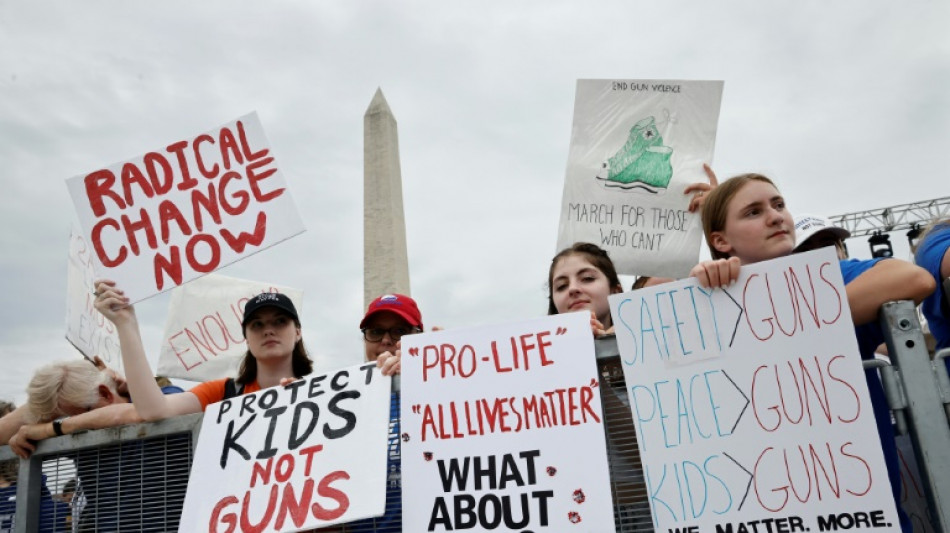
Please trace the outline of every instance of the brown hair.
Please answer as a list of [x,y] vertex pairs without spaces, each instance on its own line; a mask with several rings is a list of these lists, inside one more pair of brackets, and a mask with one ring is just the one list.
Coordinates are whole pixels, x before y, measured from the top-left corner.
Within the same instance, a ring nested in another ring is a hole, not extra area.
[[[313,369],[313,363],[306,349],[302,339],[295,343],[292,354],[292,371],[295,378],[300,378],[311,373]],[[236,384],[245,385],[251,383],[257,379],[257,362],[255,358],[248,349],[245,354],[239,368],[238,375],[235,380]],[[294,319],[295,326],[300,329],[300,324],[298,320]]]
[[749,173],[732,177],[723,182],[709,192],[702,209],[701,217],[705,239],[713,259],[724,259],[731,256],[727,253],[717,250],[712,243],[712,233],[725,230],[729,204],[738,192],[747,184],[753,181],[758,181],[768,183],[774,187],[775,185],[768,177],[755,173]]
[[594,244],[582,242],[577,242],[570,247],[562,250],[552,258],[548,278],[548,296],[549,304],[548,315],[558,314],[553,298],[553,274],[559,260],[570,255],[581,255],[605,275],[609,284],[612,289],[616,288],[621,293],[622,287],[618,275],[611,259],[606,251]]

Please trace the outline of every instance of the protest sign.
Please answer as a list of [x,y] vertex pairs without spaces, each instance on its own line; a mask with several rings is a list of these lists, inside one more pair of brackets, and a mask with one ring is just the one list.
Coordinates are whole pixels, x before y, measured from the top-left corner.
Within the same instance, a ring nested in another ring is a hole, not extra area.
[[196,137],[179,140],[138,157],[71,178],[67,182],[83,231],[83,236],[91,246],[96,275],[116,281],[133,303],[174,287],[278,243],[303,231],[302,222],[279,167],[271,152],[256,114],[252,113]]
[[87,358],[91,359],[97,355],[111,368],[121,373],[123,369],[118,335],[113,324],[94,308],[95,295],[93,295],[95,276],[92,264],[92,250],[80,233],[74,227],[70,235],[67,269],[66,339]]
[[518,323],[407,336],[402,338],[402,428],[403,522],[405,531],[610,531],[614,529],[599,385],[588,313],[571,313]]
[[173,289],[158,364],[158,375],[197,381],[216,379],[237,374],[237,369],[247,349],[242,327],[244,305],[252,297],[263,292],[280,292],[290,297],[299,313],[302,308],[303,291],[261,282],[251,281],[214,274],[213,273]]
[[311,375],[284,387],[275,387],[215,403],[206,409],[192,465],[179,530],[183,532],[236,530],[261,532],[296,531],[335,524],[383,514],[387,476],[387,451],[391,378],[381,375],[373,364],[365,364],[322,375]]
[[597,244],[608,251],[619,273],[684,278],[697,262],[702,233],[699,216],[688,211],[690,197],[683,194],[685,187],[691,183],[708,181],[701,165],[712,161],[723,83],[718,81],[604,80],[578,80],[575,102],[574,119],[563,196],[557,245],[559,251],[579,241]]
[[694,278],[609,297],[654,523],[658,531],[737,533],[757,531],[814,532],[861,527],[900,530],[840,268],[833,247],[742,267],[738,281],[723,289],[703,289]]

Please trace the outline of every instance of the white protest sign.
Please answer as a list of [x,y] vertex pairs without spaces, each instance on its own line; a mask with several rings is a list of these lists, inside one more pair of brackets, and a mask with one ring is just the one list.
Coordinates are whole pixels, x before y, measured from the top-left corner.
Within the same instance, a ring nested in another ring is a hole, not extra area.
[[263,292],[277,292],[285,294],[291,299],[299,314],[302,310],[303,291],[266,283],[240,279],[214,274],[210,274],[181,286],[173,289],[158,364],[158,375],[197,381],[205,381],[234,375],[247,349],[241,326],[244,306],[250,298]]
[[90,245],[97,276],[116,281],[133,303],[174,287],[278,243],[303,231],[303,225],[282,173],[272,154],[256,114],[252,113],[203,134],[164,145],[141,156],[71,178],[67,182],[83,231],[83,236]]
[[384,511],[387,474],[387,451],[391,378],[381,375],[373,363],[345,368],[325,375],[312,375],[285,387],[274,387],[216,403],[206,409],[194,457],[179,528],[180,532],[251,530],[260,532],[297,531],[381,515]]
[[92,251],[87,242],[74,227],[70,236],[67,269],[66,339],[83,354],[90,359],[98,355],[110,368],[122,373],[123,367],[118,336],[113,324],[95,309],[94,304],[95,298],[93,294],[95,277],[92,264]]
[[608,251],[619,273],[683,278],[697,262],[702,236],[699,216],[688,212],[689,197],[682,193],[690,183],[709,181],[701,166],[712,161],[723,83],[719,81],[617,80],[578,80],[576,94],[573,127],[564,188],[557,245],[559,251],[577,242],[595,243]]
[[900,530],[840,269],[833,247],[742,267],[738,281],[724,289],[702,289],[694,278],[609,297],[641,456],[648,498],[657,531],[737,533],[756,531],[814,532],[849,528],[861,523],[882,530]]
[[589,313],[572,313],[517,323],[406,336],[402,338],[402,393],[401,398],[403,502],[404,531],[600,531],[614,531],[614,526],[599,385]]

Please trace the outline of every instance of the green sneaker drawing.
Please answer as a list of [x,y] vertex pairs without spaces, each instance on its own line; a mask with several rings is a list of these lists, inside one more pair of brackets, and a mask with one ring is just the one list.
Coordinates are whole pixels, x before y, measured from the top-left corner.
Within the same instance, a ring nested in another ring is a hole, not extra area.
[[673,149],[663,145],[663,139],[656,127],[654,117],[650,116],[637,122],[631,129],[628,139],[621,149],[604,163],[606,177],[597,176],[596,179],[603,181],[606,187],[619,188],[627,190],[637,188],[656,193],[668,186],[672,176],[672,168],[670,160]]

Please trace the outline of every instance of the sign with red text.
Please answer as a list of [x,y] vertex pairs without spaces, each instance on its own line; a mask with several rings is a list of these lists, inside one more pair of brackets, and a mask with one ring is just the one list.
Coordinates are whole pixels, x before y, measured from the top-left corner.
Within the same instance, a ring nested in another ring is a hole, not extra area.
[[113,279],[133,303],[172,288],[264,249],[305,230],[283,175],[270,149],[256,114],[252,113],[194,138],[176,139],[141,156],[71,178],[67,182],[83,231],[83,238],[89,243],[97,277]]
[[402,338],[402,379],[401,410],[404,531],[600,531],[614,531],[614,525],[599,384],[589,312],[558,315],[518,323],[406,336]]
[[85,356],[90,359],[98,355],[109,367],[121,373],[123,368],[118,336],[113,324],[94,308],[95,295],[93,295],[95,276],[91,249],[86,241],[74,227],[70,235],[67,273],[66,339]]
[[261,532],[298,531],[382,515],[384,511],[386,486],[391,378],[383,377],[372,363],[345,368],[328,374],[308,376],[285,387],[274,387],[210,405],[205,412],[191,470],[179,528],[179,532],[254,531]]
[[607,250],[619,273],[681,278],[697,263],[703,233],[698,214],[687,211],[692,195],[684,195],[684,189],[693,182],[709,182],[702,165],[712,162],[723,85],[722,81],[654,80],[577,80],[573,127],[564,188],[557,244],[559,251],[577,242],[592,242]]
[[242,327],[243,312],[244,306],[249,299],[263,292],[280,292],[291,298],[299,314],[302,309],[303,291],[265,283],[211,274],[173,289],[158,364],[158,375],[197,381],[204,381],[236,375],[239,364],[247,350]]
[[825,531],[867,526],[890,532],[900,530],[839,263],[832,247],[742,267],[738,281],[722,289],[704,289],[693,278],[609,297],[654,524],[657,531],[710,531],[733,533],[752,531]]

